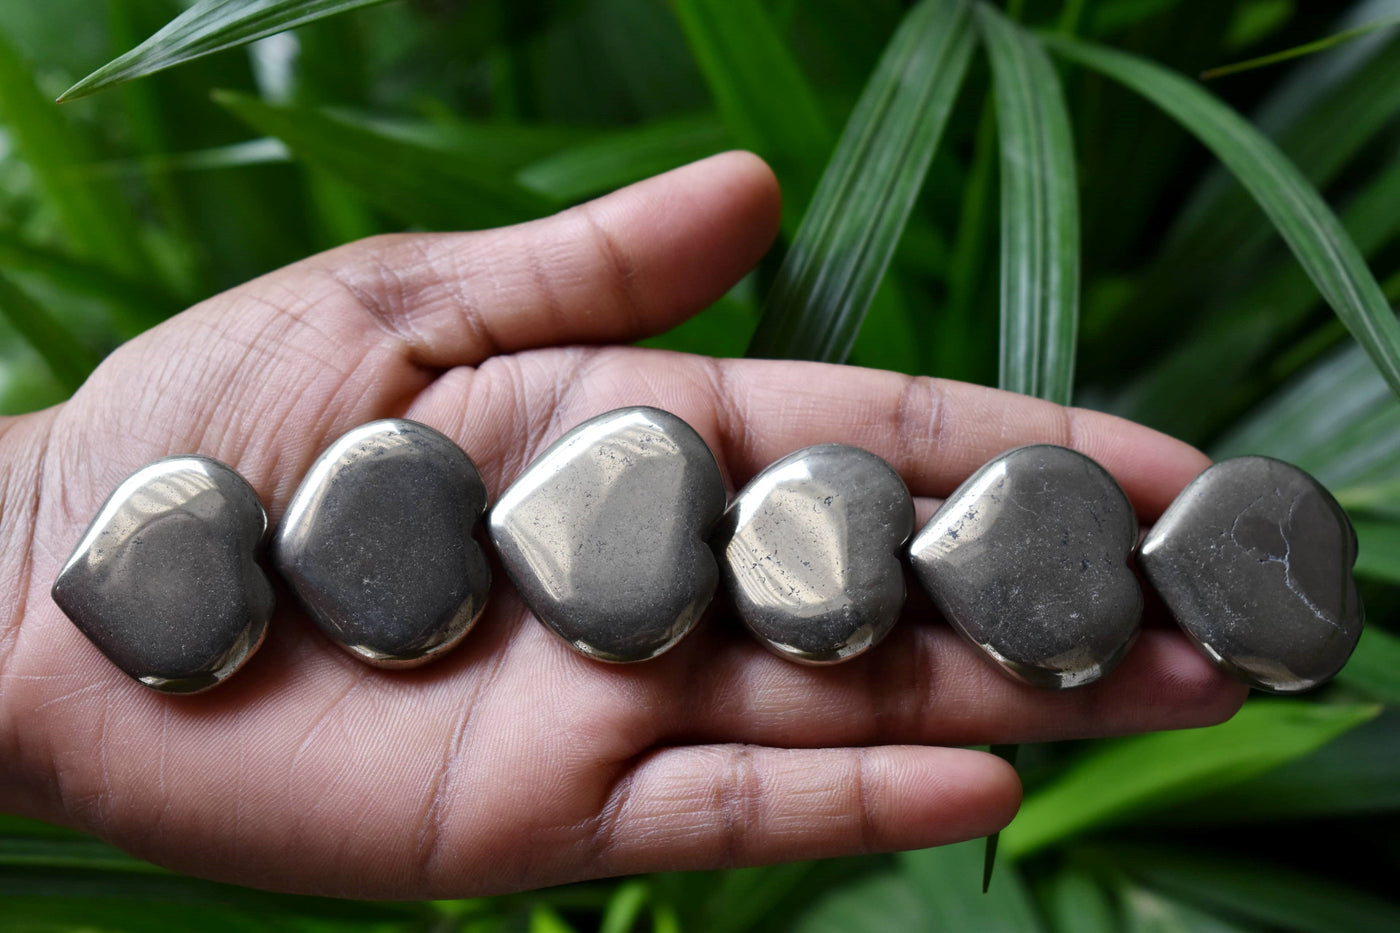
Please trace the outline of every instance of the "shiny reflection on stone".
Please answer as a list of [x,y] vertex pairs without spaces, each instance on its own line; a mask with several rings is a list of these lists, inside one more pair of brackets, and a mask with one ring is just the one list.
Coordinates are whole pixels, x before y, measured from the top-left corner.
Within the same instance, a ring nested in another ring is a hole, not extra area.
[[1103,467],[1073,450],[1048,444],[1012,449],[979,469],[953,493],[910,544],[910,558],[917,576],[949,622],[1011,677],[1035,686],[1059,689],[1087,684],[1104,676],[1123,659],[1135,639],[1142,611],[1142,594],[1128,563],[1137,537],[1137,521],[1126,495]]
[[108,498],[54,582],[51,597],[72,621],[119,669],[148,686],[166,693],[193,693],[212,687],[233,674],[261,644],[273,606],[273,592],[254,555],[266,529],[266,514],[254,491],[235,471],[213,459],[184,455],[155,461],[129,476]]
[[740,618],[760,641],[783,658],[809,664],[835,663],[858,655],[880,641],[892,628],[904,603],[905,591],[899,552],[914,527],[913,501],[900,477],[881,458],[858,448],[828,443],[800,450],[768,466],[738,494],[712,537],[726,587]]
[[1345,512],[1326,489],[1298,467],[1265,457],[1240,457],[1215,464],[1190,483],[1144,539],[1138,559],[1144,573],[1187,635],[1220,667],[1246,684],[1271,693],[1294,693],[1311,689],[1330,679],[1341,669],[1358,643],[1363,623],[1363,610],[1351,571],[1357,555],[1356,535]]
[[631,407],[603,414],[573,429],[542,454],[500,498],[488,517],[489,532],[510,578],[535,615],[566,642],[588,657],[617,662],[645,660],[666,651],[693,627],[713,596],[719,571],[704,538],[725,508],[725,489],[715,458],[701,437],[678,416],[650,407]]
[[273,557],[278,569],[324,634],[358,658],[379,667],[407,667],[425,663],[458,645],[483,610],[490,590],[490,566],[473,535],[487,504],[487,490],[473,462],[452,440],[426,425],[403,419],[386,419],[359,426],[339,438],[318,458],[295,493],[274,539]]

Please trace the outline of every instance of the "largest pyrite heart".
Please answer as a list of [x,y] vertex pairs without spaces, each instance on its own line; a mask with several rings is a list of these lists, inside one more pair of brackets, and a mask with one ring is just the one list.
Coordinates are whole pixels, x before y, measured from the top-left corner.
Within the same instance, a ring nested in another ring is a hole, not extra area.
[[738,494],[716,530],[712,544],[720,557],[722,576],[740,619],[764,645],[784,658],[806,664],[828,664],[855,657],[881,640],[894,626],[906,597],[900,551],[913,529],[915,514],[911,496],[898,474],[881,458],[864,450],[840,444],[824,444],[797,451],[768,466]]
[[456,646],[480,615],[490,590],[490,568],[473,534],[488,502],[486,488],[470,458],[449,438],[430,427],[405,419],[386,419],[359,426],[337,439],[315,462],[291,500],[273,543],[276,566],[322,631],[357,658],[380,667],[407,667],[427,662]]
[[1363,612],[1351,570],[1357,555],[1356,535],[1346,515],[1330,493],[1301,469],[1266,457],[1242,457],[1216,463],[1189,484],[1145,538],[1138,558],[1143,571],[1188,636],[1220,667],[1251,686],[1273,693],[1294,693],[1318,686],[1340,670],[1360,639]]
[[1128,563],[1137,535],[1137,521],[1126,495],[1102,466],[1070,449],[1048,445],[1034,445],[1011,450],[982,467],[958,488],[914,539],[909,550],[916,574],[949,621],[1011,677],[1040,687],[1067,688],[1096,681],[1119,663],[1135,639],[1142,609],[1142,594]]
[[158,460],[132,474],[110,495],[52,586],[52,598],[84,634],[121,670],[148,686],[168,693],[192,693],[211,687],[233,674],[260,645],[273,605],[273,591],[254,558],[268,521],[256,494],[238,474],[220,462],[203,457],[183,456]]
[[667,650],[692,628],[712,598],[718,579],[717,565],[704,538],[723,511],[726,497],[722,478],[713,454],[692,428],[675,415],[653,408],[632,406],[600,415],[573,429],[542,454],[501,497],[489,515],[489,532],[511,580],[536,616],[575,649],[592,658],[616,662],[646,660]]

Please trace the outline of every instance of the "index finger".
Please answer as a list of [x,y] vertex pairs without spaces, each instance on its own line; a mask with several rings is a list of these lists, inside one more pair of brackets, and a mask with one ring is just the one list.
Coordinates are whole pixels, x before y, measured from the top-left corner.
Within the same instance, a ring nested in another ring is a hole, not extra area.
[[[1100,462],[1121,483],[1143,521],[1152,521],[1210,461],[1198,450],[1159,432],[1115,416],[1073,408],[976,385],[849,366],[795,361],[717,359],[637,348],[582,350],[546,350],[490,360],[474,372],[452,373],[422,396],[411,417],[426,418],[466,441],[468,451],[486,465],[520,465],[519,433],[501,430],[524,415],[530,423],[549,427],[530,439],[541,448],[575,425],[610,408],[646,404],[670,410],[691,423],[710,443],[736,487],[779,458],[804,446],[835,441],[863,447],[889,461],[917,496],[944,497],[977,468],[1004,451],[1024,444],[1049,443],[1073,448]],[[559,371],[587,374],[559,385]],[[498,472],[499,489],[514,479]],[[472,392],[486,381],[491,391]]]

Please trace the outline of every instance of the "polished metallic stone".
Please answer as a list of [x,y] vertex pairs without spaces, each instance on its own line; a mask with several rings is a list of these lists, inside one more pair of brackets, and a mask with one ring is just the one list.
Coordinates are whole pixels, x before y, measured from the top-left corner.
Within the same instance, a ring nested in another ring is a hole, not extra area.
[[492,510],[488,522],[492,540],[513,583],[536,616],[573,648],[592,658],[617,662],[645,660],[666,651],[693,627],[712,598],[718,579],[717,565],[705,539],[726,505],[725,489],[715,458],[700,436],[677,416],[651,407],[633,407],[602,414],[573,429],[547,450],[506,491]]
[[1144,573],[1188,636],[1219,666],[1247,684],[1267,692],[1292,693],[1311,689],[1336,675],[1355,648],[1362,629],[1363,610],[1351,572],[1358,551],[1355,533],[1344,511],[1326,489],[1298,467],[1265,457],[1242,457],[1215,464],[1190,483],[1145,538],[1137,558]]
[[982,467],[958,488],[913,540],[909,553],[918,578],[951,623],[1011,677],[1039,687],[1064,688],[1090,683],[1107,674],[1126,654],[1136,637],[1142,609],[1142,594],[1128,563],[1138,530],[1132,506],[1114,479],[1090,458],[1061,446],[1037,445],[1013,449]]
[[895,624],[906,597],[900,553],[914,526],[913,500],[901,479],[885,461],[865,450],[838,444],[826,444],[799,450],[768,466],[741,491],[724,515],[712,539],[725,585],[740,619],[761,642],[783,658],[809,664],[830,664],[858,655],[880,641]]
[[194,455],[158,459],[129,476],[109,497],[64,566],[52,588],[52,598],[83,633],[121,670],[148,686],[167,693],[192,693],[212,687],[234,673],[261,644],[273,606],[273,589],[256,562],[255,552],[266,530],[267,516],[255,492],[236,472],[218,461]]
[[316,461],[294,495],[274,540],[273,556],[277,567],[323,632],[357,658],[380,667],[406,667],[424,663],[456,646],[481,613],[490,589],[490,568],[474,533],[487,505],[487,490],[473,462],[453,441],[427,426],[403,419],[387,419],[359,426],[336,440]]

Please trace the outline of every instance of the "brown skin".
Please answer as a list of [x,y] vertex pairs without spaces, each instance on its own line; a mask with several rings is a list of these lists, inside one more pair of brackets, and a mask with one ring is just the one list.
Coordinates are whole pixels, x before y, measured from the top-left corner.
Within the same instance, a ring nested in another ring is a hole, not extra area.
[[1021,792],[1014,771],[994,756],[947,746],[1075,738],[1207,725],[1230,717],[1245,697],[1174,632],[1148,629],[1122,667],[1096,686],[1053,694],[1007,681],[915,600],[889,640],[866,656],[832,669],[805,669],[772,657],[726,618],[711,618],[667,656],[635,666],[608,666],[581,658],[532,619],[501,576],[478,628],[448,657],[412,672],[368,668],[323,639],[284,593],[266,645],[235,679],[206,695],[167,698],[123,677],[69,623],[47,595],[56,572],[105,496],[132,470],[163,455],[197,452],[229,462],[258,489],[275,523],[316,454],[345,430],[378,417],[407,416],[441,429],[468,450],[495,497],[548,443],[585,418],[623,405],[649,404],[678,413],[712,445],[733,487],[792,449],[828,440],[860,445],[889,460],[921,500],[922,513],[983,462],[1011,446],[1042,441],[1073,446],[1106,465],[1150,522],[1208,461],[1190,447],[1130,422],[968,385],[823,364],[711,359],[616,345],[665,330],[716,299],[760,258],[778,229],[779,197],[773,174],[754,156],[731,152],[667,174],[551,218],[493,232],[378,237],[315,256],[206,301],[116,351],[67,404],[0,424],[0,808],[76,827],[180,871],[267,888],[366,897],[446,897],[501,892],[617,873],[739,865],[936,845],[992,833],[1012,818]]

